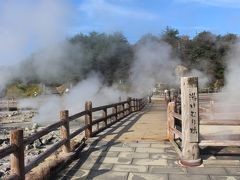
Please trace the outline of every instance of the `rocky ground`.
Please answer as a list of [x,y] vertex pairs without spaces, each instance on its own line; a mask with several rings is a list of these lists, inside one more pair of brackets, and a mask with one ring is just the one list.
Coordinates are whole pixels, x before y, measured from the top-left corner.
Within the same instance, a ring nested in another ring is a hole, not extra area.
[[[20,111],[0,111],[0,149],[6,147],[10,144],[10,140],[9,136],[12,129],[18,128],[22,128],[24,131],[24,137],[27,137],[32,135],[46,127],[49,124],[40,125],[32,122],[32,118],[37,114],[37,111],[33,110],[24,110]],[[37,140],[33,143],[25,147],[25,165],[26,165],[32,161],[36,157],[61,139],[59,129],[48,134]],[[10,156],[8,156],[0,160],[0,179],[4,177],[5,176],[9,175],[10,171]],[[70,130],[71,132],[83,125],[83,119],[79,119],[70,123]]]
[[[60,136],[59,131],[56,131],[51,133],[37,140],[33,143],[25,147],[25,164],[27,164],[33,159],[53,144],[59,141],[60,140]],[[10,158],[9,156],[2,159],[0,159],[0,180],[2,176],[7,175],[10,173],[10,166],[9,162]],[[9,133],[11,128],[7,129],[6,130],[5,128],[0,130],[1,137],[0,140],[0,149],[1,149],[9,145],[10,144]],[[35,133],[43,128],[44,127],[39,127],[38,124],[34,123],[31,127],[29,126],[27,126],[24,130],[24,137],[27,137]]]
[[0,111],[0,124],[5,124],[23,122],[30,122],[31,120],[37,112],[34,110],[18,110],[16,111]]

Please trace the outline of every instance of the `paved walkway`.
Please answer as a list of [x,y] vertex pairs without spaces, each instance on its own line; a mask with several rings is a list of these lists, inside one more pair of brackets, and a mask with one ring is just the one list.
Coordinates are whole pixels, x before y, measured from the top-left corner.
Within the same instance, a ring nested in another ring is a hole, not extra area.
[[80,158],[76,160],[63,171],[56,175],[56,179],[77,179],[126,180],[143,180],[147,179],[152,180],[214,180],[240,180],[240,161],[238,160],[231,161],[215,160],[207,160],[202,167],[188,168],[182,167],[178,162],[179,156],[174,147],[170,142],[164,140],[166,137],[166,108],[163,103],[155,102],[150,105],[142,112],[134,114],[127,118],[122,120],[98,135],[98,136],[90,139],[87,146],[80,155]]

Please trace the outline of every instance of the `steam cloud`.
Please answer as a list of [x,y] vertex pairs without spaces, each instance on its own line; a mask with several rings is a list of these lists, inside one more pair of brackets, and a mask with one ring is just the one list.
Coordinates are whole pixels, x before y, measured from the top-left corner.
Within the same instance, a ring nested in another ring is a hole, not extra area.
[[[146,43],[140,44],[135,48],[134,53],[135,60],[131,70],[131,74],[129,80],[132,87],[129,93],[123,92],[118,89],[116,85],[109,87],[103,85],[103,81],[100,75],[94,72],[88,76],[85,80],[80,81],[76,86],[71,89],[69,93],[61,97],[55,96],[48,98],[40,98],[42,102],[38,104],[32,101],[24,100],[21,104],[24,106],[29,106],[39,108],[39,114],[34,120],[38,122],[43,122],[47,120],[58,120],[58,112],[61,110],[68,109],[72,115],[73,114],[83,110],[84,102],[90,99],[93,103],[93,106],[97,106],[117,102],[120,96],[124,101],[128,96],[137,97],[141,97],[148,94],[157,82],[170,83],[175,84],[177,80],[175,73],[175,68],[180,62],[178,58],[173,58],[171,46],[164,42],[147,41]],[[66,59],[70,59],[73,57],[81,59],[85,56],[84,52],[74,50],[75,46],[65,42],[57,47],[53,50],[49,49],[43,53],[40,53],[40,56],[37,54],[32,62],[35,72],[31,72],[29,73],[37,73],[42,81],[59,78],[59,81],[70,72],[66,72],[67,66],[73,67],[72,61],[66,61]],[[25,80],[30,75],[25,74]],[[54,55],[50,52],[55,52]],[[52,71],[50,74],[47,72]]]
[[149,91],[157,82],[172,84],[176,84],[177,78],[176,80],[175,69],[180,62],[180,60],[172,56],[172,51],[171,46],[164,42],[161,42],[148,40],[143,44],[138,45],[135,50],[135,61],[131,71],[132,71],[131,81],[133,85],[134,89],[136,89],[138,93],[145,92]]
[[[39,97],[31,99],[26,99],[21,101],[20,106],[25,107],[34,107],[39,110],[39,114],[34,120],[38,122],[51,121],[56,121],[58,118],[58,114],[60,110],[68,109],[72,115],[73,114],[83,110],[84,101],[91,100],[95,106],[117,102],[120,96],[124,100],[128,96],[137,97],[141,97],[148,94],[157,82],[166,83],[172,85],[176,85],[179,80],[176,76],[175,72],[175,68],[180,64],[180,60],[172,55],[173,53],[170,45],[162,41],[155,41],[149,40],[144,43],[137,45],[134,50],[134,57],[135,59],[131,69],[131,74],[129,80],[132,87],[130,92],[123,92],[118,89],[116,85],[109,87],[104,86],[103,80],[100,75],[93,72],[85,79],[79,82],[76,86],[71,89],[69,93],[63,96]],[[17,77],[21,77],[22,81],[30,81],[34,74],[42,81],[47,82],[53,82],[57,80],[60,83],[66,82],[67,75],[74,73],[74,66],[77,66],[70,60],[75,58],[79,59],[86,58],[84,52],[79,51],[79,47],[76,47],[68,42],[64,41],[56,46],[52,46],[33,55],[33,59],[21,62],[19,66],[15,67],[15,72]],[[27,68],[27,72],[23,70]],[[192,71],[192,73],[197,73]]]
[[[1,1],[0,4],[0,61],[0,92],[5,86],[5,85],[15,78],[16,74],[16,67],[12,67],[10,68],[5,66],[13,65],[21,61],[25,57],[27,56],[29,51],[34,51],[39,48],[42,48],[48,45],[48,46],[62,40],[65,35],[66,29],[67,20],[70,14],[70,8],[66,2],[62,1],[52,0],[54,1],[43,0],[35,2],[29,0],[23,1],[17,1],[12,0],[8,1]],[[2,68],[1,65],[5,65]]]
[[[76,66],[88,66],[88,64],[74,63],[74,59],[80,60],[84,58],[91,60],[92,55],[81,51],[79,47],[63,40],[66,24],[69,14],[69,6],[63,1],[50,1],[45,0],[33,3],[29,1],[18,3],[10,1],[5,3],[0,9],[0,20],[1,24],[0,35],[0,41],[3,42],[0,46],[0,58],[3,59],[7,58],[11,60],[22,59],[28,55],[25,52],[29,51],[29,45],[35,51],[40,48],[41,50],[32,55],[30,59],[21,61],[18,65],[10,67],[2,67],[0,73],[0,92],[9,83],[17,77],[24,82],[29,82],[34,81],[33,77],[38,77],[39,80],[48,83],[55,82],[62,83],[67,81],[69,75],[73,74],[80,69]],[[134,48],[134,56],[135,60],[131,70],[131,74],[129,80],[132,87],[131,91],[127,93],[121,91],[114,85],[110,87],[103,86],[103,81],[100,75],[94,72],[71,89],[69,93],[62,96],[48,96],[25,99],[20,102],[20,106],[24,107],[29,106],[39,109],[39,115],[35,117],[35,121],[39,122],[50,121],[56,121],[58,118],[58,111],[67,109],[73,114],[83,110],[83,105],[85,101],[89,100],[93,101],[94,106],[112,103],[118,101],[118,97],[123,97],[122,101],[128,96],[141,97],[147,94],[157,82],[166,83],[173,85],[178,84],[178,79],[176,78],[175,69],[180,63],[179,59],[173,56],[171,46],[164,42],[149,40],[139,44]],[[34,36],[34,47],[29,44],[32,40]],[[193,75],[200,73],[196,71],[192,71]],[[14,52],[15,56],[9,57]],[[16,61],[11,64],[16,64]]]
[[[240,63],[240,58],[239,60],[240,54],[240,42],[238,41],[232,46],[226,58],[227,58],[227,62],[228,62],[225,74],[225,85],[223,89],[222,88],[222,92],[221,96],[218,97],[214,100],[218,103],[225,104],[224,108],[221,108],[220,112],[221,111],[225,113],[238,112],[238,109],[236,109],[236,106],[240,107],[239,106],[239,100],[240,96],[239,91],[240,86],[238,82],[239,81]],[[221,118],[226,119],[226,117],[222,116],[223,117],[218,117]],[[228,106],[231,105],[235,105],[235,109],[233,106]],[[238,117],[232,117],[233,118],[240,118]],[[230,117],[228,117],[228,118],[232,118]]]

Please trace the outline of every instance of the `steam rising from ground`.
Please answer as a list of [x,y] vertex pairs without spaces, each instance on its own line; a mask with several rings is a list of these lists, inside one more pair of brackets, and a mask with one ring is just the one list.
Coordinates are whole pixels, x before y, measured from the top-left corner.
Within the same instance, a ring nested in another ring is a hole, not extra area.
[[[32,49],[32,51],[41,50],[32,55],[31,59],[21,61],[18,66],[0,69],[0,92],[9,83],[17,77],[24,82],[30,82],[34,81],[36,77],[41,81],[48,83],[54,82],[63,83],[67,81],[69,75],[74,75],[74,73],[83,67],[89,65],[81,63],[81,59],[86,58],[91,61],[92,54],[88,54],[81,51],[79,47],[63,40],[66,24],[68,18],[69,8],[65,1],[51,1],[43,0],[37,2],[27,1],[16,3],[16,1],[8,1],[2,4],[5,6],[0,7],[0,59],[7,59],[11,60],[22,59],[27,56],[26,52]],[[84,103],[89,100],[93,101],[93,105],[97,106],[112,103],[118,101],[119,96],[124,100],[128,96],[141,97],[149,92],[157,82],[166,83],[173,85],[178,84],[178,80],[175,73],[175,68],[180,64],[180,60],[174,56],[170,45],[162,41],[147,40],[146,42],[138,44],[134,49],[134,56],[135,60],[130,73],[129,82],[132,87],[129,93],[123,92],[118,89],[116,84],[109,87],[103,85],[103,81],[99,75],[94,72],[71,89],[69,93],[62,96],[42,96],[21,101],[20,105],[24,107],[29,106],[39,109],[39,116],[36,117],[35,121],[40,122],[58,120],[58,114],[60,110],[68,109],[73,114],[83,110]],[[192,76],[200,72],[192,71]],[[80,63],[71,59],[80,59]],[[8,56],[13,54],[15,56]]]
[[158,82],[165,83],[176,84],[177,78],[176,80],[175,69],[180,62],[180,60],[172,56],[172,51],[171,46],[164,42],[152,41],[148,40],[143,44],[137,45],[135,52],[135,61],[131,71],[132,71],[131,81],[134,88],[138,93],[145,92],[149,91]]
[[[70,90],[71,91],[63,96],[42,96],[32,99],[27,99],[20,101],[20,106],[25,107],[34,107],[39,109],[39,114],[35,117],[34,121],[41,123],[48,121],[55,121],[59,119],[59,112],[66,109],[69,110],[70,114],[74,114],[84,110],[84,106],[85,102],[91,100],[94,107],[108,104],[112,103],[116,103],[120,97],[127,97],[127,93],[118,90],[116,86],[108,87],[104,86],[100,78],[95,74],[86,79],[82,81]],[[126,100],[125,98],[121,100]]]
[[[59,111],[61,110],[68,109],[72,115],[73,114],[79,112],[83,109],[85,101],[92,101],[94,107],[111,103],[114,103],[118,101],[119,97],[122,97],[122,100],[126,100],[127,96],[136,97],[142,97],[150,93],[151,90],[157,82],[170,83],[175,84],[177,80],[175,73],[175,69],[181,60],[172,57],[172,51],[170,45],[164,42],[159,42],[149,41],[144,44],[141,44],[136,47],[134,51],[135,55],[135,60],[131,70],[131,75],[129,79],[131,87],[131,91],[127,92],[120,91],[116,85],[112,85],[111,87],[104,86],[100,75],[93,72],[87,79],[81,81],[66,94],[63,96],[56,96],[45,98],[40,97],[42,102],[38,105],[33,101],[25,100],[21,103],[23,107],[27,105],[39,108],[39,115],[34,120],[38,122],[43,122],[47,120],[57,120]],[[37,72],[42,70],[44,71],[38,75],[47,79],[53,77],[60,78],[66,73],[66,65],[72,66],[70,61],[65,61],[71,53],[69,53],[69,44],[65,44],[61,50],[55,50],[56,53],[53,57],[51,53],[44,53],[43,57],[36,61],[34,61],[39,69]],[[78,59],[85,55],[83,52],[79,52]],[[50,76],[47,72],[53,70],[52,76]],[[44,59],[41,62],[40,59]],[[65,72],[62,75],[61,72]]]
[[[225,85],[223,89],[222,90],[222,95],[215,99],[216,103],[220,103],[225,105],[220,109],[218,110],[225,113],[230,113],[235,112],[235,113],[239,112],[239,110],[240,102],[239,104],[240,95],[239,91],[240,87],[239,79],[240,67],[240,42],[236,42],[232,47],[226,58],[228,59],[227,62],[228,62],[227,67],[225,74]],[[231,118],[229,114],[227,117],[221,116],[222,119]],[[234,119],[236,116],[232,115]],[[233,105],[234,106],[229,106],[229,105]]]
[[[129,92],[120,91],[116,85],[112,85],[111,87],[105,86],[100,75],[94,72],[71,89],[70,92],[62,96],[39,97],[31,99],[24,100],[20,103],[22,107],[30,106],[39,109],[39,114],[34,120],[38,122],[55,121],[59,119],[59,111],[67,109],[73,114],[79,112],[83,109],[85,101],[91,100],[93,102],[93,106],[97,106],[117,102],[120,96],[124,101],[128,96],[133,97],[142,97],[149,94],[156,83],[160,82],[172,85],[177,85],[179,80],[176,76],[175,69],[180,64],[180,60],[174,57],[171,46],[166,43],[161,41],[159,42],[149,40],[142,44],[137,45],[134,50],[134,63],[132,66],[129,81],[131,88]],[[77,65],[68,60],[73,57],[80,59],[85,57],[86,55],[73,45],[67,42],[63,42],[63,43],[45,50],[34,55],[34,59],[29,64],[29,61],[23,61],[16,70],[18,77],[22,77],[22,80],[28,82],[33,75],[37,75],[38,78],[43,81],[47,81],[51,82],[55,80],[66,82],[66,77],[70,74],[74,73],[74,68],[73,67]],[[196,74],[196,70],[191,72]],[[22,70],[27,69],[27,72]]]
[[10,82],[16,75],[16,69],[12,67],[11,68],[1,67],[1,65],[10,66],[8,65],[13,65],[19,62],[24,58],[29,55],[28,52],[31,51],[54,44],[62,40],[65,36],[67,20],[69,17],[70,8],[66,2],[67,1],[60,1],[54,0],[50,1],[46,0],[36,1],[27,0],[23,1],[18,1],[11,0],[7,1],[1,1],[0,4],[0,72],[0,91],[4,88],[6,84]]
[[233,95],[229,96],[228,100],[230,101],[228,102],[236,102],[236,104],[239,100],[240,96],[239,90],[240,86],[238,82],[239,82],[240,64],[240,42],[237,42],[232,48],[227,58],[228,58],[228,64],[225,77],[225,86],[223,90],[224,91],[233,93]]

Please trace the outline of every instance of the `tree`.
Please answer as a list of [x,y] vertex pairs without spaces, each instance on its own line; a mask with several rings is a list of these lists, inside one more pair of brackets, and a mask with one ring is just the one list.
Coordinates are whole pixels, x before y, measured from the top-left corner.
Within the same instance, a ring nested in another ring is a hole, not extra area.
[[166,27],[166,29],[162,32],[161,37],[162,40],[168,43],[176,50],[179,48],[179,31],[176,29],[168,27]]

